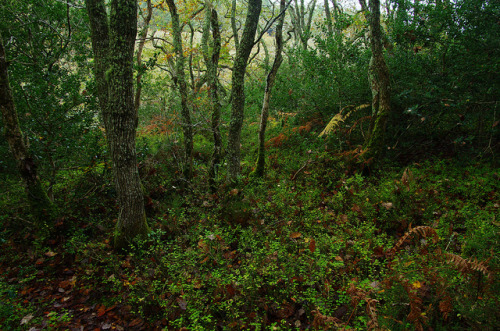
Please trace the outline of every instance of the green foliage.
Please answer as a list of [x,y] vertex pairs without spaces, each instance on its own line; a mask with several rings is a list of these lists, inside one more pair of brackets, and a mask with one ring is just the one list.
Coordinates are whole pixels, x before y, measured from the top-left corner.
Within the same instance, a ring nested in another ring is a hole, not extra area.
[[[41,164],[43,179],[50,184],[61,213],[51,238],[37,236],[21,197],[23,190],[11,172],[6,145],[0,145],[0,209],[5,212],[0,216],[0,324],[2,329],[42,328],[191,329],[313,329],[332,328],[445,329],[496,328],[499,286],[498,228],[499,172],[496,159],[498,129],[497,100],[498,44],[497,3],[459,0],[442,7],[426,2],[396,1],[394,14],[385,17],[394,111],[388,135],[392,137],[383,168],[369,177],[362,175],[363,151],[359,146],[367,131],[368,111],[355,112],[325,139],[316,137],[325,123],[346,106],[357,107],[370,101],[367,73],[369,55],[363,34],[324,38],[318,33],[314,47],[307,52],[289,49],[272,96],[265,178],[247,178],[254,164],[258,125],[264,82],[258,69],[251,68],[247,82],[246,122],[242,134],[242,173],[239,185],[231,188],[222,182],[213,192],[208,186],[208,171],[213,146],[206,86],[202,86],[188,99],[195,125],[193,178],[188,182],[180,176],[183,168],[178,98],[169,89],[170,82],[155,70],[145,71],[137,141],[138,160],[148,218],[154,231],[133,243],[126,255],[113,254],[110,242],[118,209],[107,144],[95,117],[94,83],[88,75],[87,31],[79,26],[87,19],[73,7],[69,6],[73,40],[66,48],[59,47],[68,34],[66,3],[48,0],[45,8],[35,1],[8,1],[0,6],[2,35],[11,37],[7,42],[16,97],[24,131]],[[337,28],[356,33],[363,23],[359,16],[340,14]],[[220,130],[225,133],[230,116],[225,99]],[[26,18],[35,42],[26,44],[28,30],[14,23]],[[165,23],[169,19],[161,12],[154,20]],[[225,166],[220,166],[219,179],[224,178]],[[153,50],[146,48],[144,53],[154,59]],[[227,72],[219,71],[221,85]],[[56,29],[42,29],[47,22]],[[34,63],[32,52],[41,54]]]
[[86,30],[84,11],[59,1],[25,1],[21,2],[7,1],[0,6],[1,28],[7,55],[10,62],[9,71],[12,89],[22,130],[25,136],[26,142],[35,158],[42,178],[47,180],[53,186],[57,171],[80,159],[88,151],[86,147],[89,132],[95,128],[96,118],[95,97],[91,94],[92,84],[89,74],[90,65],[88,61],[89,50],[85,45],[89,36]]
[[432,151],[437,154],[448,154],[464,152],[491,156],[491,138],[499,134],[494,127],[496,119],[499,85],[494,77],[498,75],[498,61],[500,57],[498,44],[500,29],[496,21],[500,8],[496,2],[459,1],[450,3],[419,2],[415,5],[408,1],[396,1],[393,15],[387,18],[388,32],[388,41],[391,45],[387,58],[389,69],[392,75],[393,103],[395,111],[392,124],[388,129],[392,136],[399,137],[390,144],[398,143],[397,154],[402,160],[414,159]]

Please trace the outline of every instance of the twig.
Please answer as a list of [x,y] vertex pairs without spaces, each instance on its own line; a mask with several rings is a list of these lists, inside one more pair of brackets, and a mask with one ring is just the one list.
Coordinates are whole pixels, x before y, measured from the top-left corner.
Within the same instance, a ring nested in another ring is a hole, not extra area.
[[310,164],[311,159],[309,158],[299,170],[292,176],[291,180],[295,180],[296,176],[309,164]]

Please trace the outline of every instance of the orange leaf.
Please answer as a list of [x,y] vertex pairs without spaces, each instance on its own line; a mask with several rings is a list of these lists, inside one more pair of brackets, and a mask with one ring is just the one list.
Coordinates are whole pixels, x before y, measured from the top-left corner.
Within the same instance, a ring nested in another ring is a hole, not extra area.
[[142,319],[138,318],[130,322],[130,324],[128,326],[129,328],[139,326],[143,324],[143,323]]
[[106,309],[105,307],[101,305],[102,306],[99,306],[97,314],[97,317],[101,317],[106,313]]
[[309,250],[312,252],[310,253],[314,253],[314,252],[316,248],[316,243],[314,239],[311,239],[310,243],[309,244]]
[[299,232],[293,232],[295,233],[291,233],[290,236],[291,239],[295,239],[300,237],[303,235]]

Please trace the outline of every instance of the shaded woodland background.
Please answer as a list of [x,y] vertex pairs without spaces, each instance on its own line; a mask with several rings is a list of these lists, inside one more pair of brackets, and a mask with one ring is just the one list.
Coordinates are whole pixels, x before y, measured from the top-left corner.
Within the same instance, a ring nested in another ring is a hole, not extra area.
[[0,246],[0,328],[7,330],[69,329],[73,328],[197,330],[231,329],[473,329],[498,329],[498,302],[499,116],[500,5],[494,1],[459,0],[413,1],[260,1],[4,0],[0,6],[0,89],[1,127],[6,139],[0,140]]

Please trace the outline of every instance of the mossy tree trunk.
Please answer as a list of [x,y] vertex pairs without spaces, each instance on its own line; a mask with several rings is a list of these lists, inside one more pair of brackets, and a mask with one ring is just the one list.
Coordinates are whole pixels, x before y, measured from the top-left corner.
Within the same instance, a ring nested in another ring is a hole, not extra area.
[[328,32],[328,36],[331,37],[333,36],[333,26],[331,14],[329,4],[329,0],[324,0],[324,5],[326,20]]
[[233,34],[234,41],[235,45],[235,49],[238,49],[240,41],[239,40],[239,34],[238,32],[239,30],[237,26],[236,15],[236,6],[237,2],[236,0],[232,0],[231,13],[231,26]]
[[228,182],[236,182],[240,174],[240,151],[241,131],[243,123],[245,101],[244,82],[245,74],[249,56],[253,47],[257,27],[262,5],[262,0],[249,0],[245,25],[237,51],[232,74],[232,101],[231,118],[228,141]]
[[267,76],[264,97],[261,112],[261,117],[259,131],[259,135],[258,156],[255,171],[254,169],[254,174],[259,177],[263,177],[265,170],[265,135],[269,113],[269,106],[272,88],[273,88],[276,76],[280,66],[283,61],[282,53],[284,44],[282,30],[283,32],[283,24],[285,16],[285,12],[286,0],[280,0],[280,11],[283,15],[279,18],[275,34],[276,48],[274,61],[271,69]]
[[46,233],[51,231],[57,214],[56,207],[49,198],[37,174],[36,165],[27,147],[24,142],[9,81],[8,68],[8,63],[2,37],[0,33],[0,107],[5,128],[5,136],[18,167],[19,172],[23,181],[26,193],[32,214],[36,222],[36,225],[41,232]]
[[142,86],[142,77],[147,67],[142,65],[142,55],[145,44],[150,23],[152,16],[152,5],[151,0],[147,0],[146,3],[147,13],[145,18],[144,16],[144,26],[140,34],[139,39],[139,43],[136,56],[136,63],[138,68],[138,72],[136,76],[136,87],[134,105],[137,115],[140,107],[141,98]]
[[184,174],[187,179],[192,178],[193,154],[193,129],[190,112],[187,100],[187,85],[185,75],[185,58],[183,53],[182,36],[182,31],[176,6],[173,0],[166,0],[171,16],[173,35],[173,39],[174,51],[176,55],[175,67],[173,80],[179,91],[181,99],[181,106],[182,126],[184,138],[185,164]]
[[[208,90],[208,94],[212,111],[211,127],[214,140],[214,147],[209,172],[209,184],[213,192],[216,188],[216,184],[217,172],[221,162],[222,140],[220,130],[221,107],[218,92],[218,66],[221,48],[221,40],[220,29],[217,11],[210,2],[207,2],[207,7],[205,15],[205,24],[202,39],[202,51],[207,70]],[[210,55],[209,48],[209,37],[210,29],[212,32],[211,46],[212,51]]]
[[147,234],[149,230],[146,220],[142,187],[138,172],[135,144],[137,117],[134,104],[133,81],[133,61],[135,41],[137,30],[137,0],[112,0],[108,25],[108,18],[105,7],[104,0],[86,0],[91,26],[92,45],[94,53],[95,71],[97,86],[103,90],[98,91],[99,102],[101,106],[109,149],[111,153],[116,190],[118,196],[119,214],[115,230],[114,241],[115,248],[119,250],[126,248],[134,238]]
[[389,71],[383,55],[382,34],[380,20],[380,0],[370,0],[368,10],[365,0],[360,0],[361,5],[366,15],[369,22],[370,34],[370,40],[372,55],[369,66],[369,78],[372,95],[372,116],[371,129],[368,137],[364,145],[368,150],[366,155],[367,159],[373,158],[373,162],[377,162],[381,155],[384,149],[386,127],[390,112],[390,90]]

